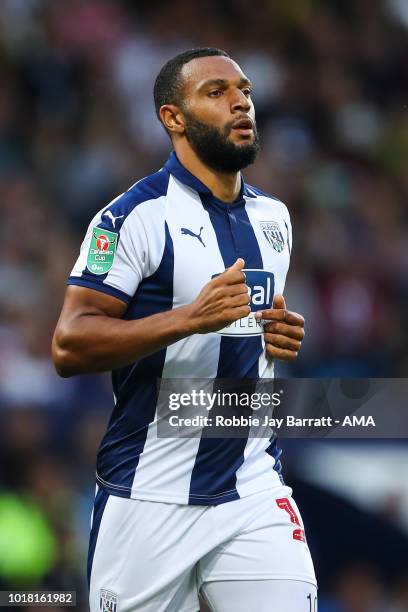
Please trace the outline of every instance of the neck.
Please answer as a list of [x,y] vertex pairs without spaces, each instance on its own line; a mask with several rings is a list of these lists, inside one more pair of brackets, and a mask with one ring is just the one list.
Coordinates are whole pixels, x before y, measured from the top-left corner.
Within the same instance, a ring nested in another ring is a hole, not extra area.
[[211,169],[202,162],[194,151],[187,142],[182,142],[175,146],[175,151],[179,160],[186,169],[203,183],[207,187],[208,187],[215,197],[226,203],[230,203],[236,200],[240,192],[241,186],[241,177],[240,172],[229,173],[221,172]]

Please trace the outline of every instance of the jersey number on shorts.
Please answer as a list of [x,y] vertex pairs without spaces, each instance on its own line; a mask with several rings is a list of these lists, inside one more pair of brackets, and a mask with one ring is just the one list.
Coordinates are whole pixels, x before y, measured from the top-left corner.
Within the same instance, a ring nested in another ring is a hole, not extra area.
[[278,507],[287,512],[289,515],[292,523],[297,525],[301,528],[293,530],[293,539],[304,542],[306,541],[305,534],[299,519],[297,515],[288,498],[281,498],[276,500]]

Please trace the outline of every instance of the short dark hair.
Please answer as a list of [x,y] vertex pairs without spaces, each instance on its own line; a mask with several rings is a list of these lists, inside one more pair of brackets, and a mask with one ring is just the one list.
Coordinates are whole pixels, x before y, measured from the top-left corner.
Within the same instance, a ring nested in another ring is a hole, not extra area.
[[159,111],[161,106],[165,104],[170,104],[181,105],[183,84],[181,76],[181,70],[185,64],[196,58],[215,56],[231,57],[224,51],[218,48],[206,47],[202,48],[197,48],[185,51],[170,59],[161,69],[156,78],[153,91],[156,114],[160,121]]

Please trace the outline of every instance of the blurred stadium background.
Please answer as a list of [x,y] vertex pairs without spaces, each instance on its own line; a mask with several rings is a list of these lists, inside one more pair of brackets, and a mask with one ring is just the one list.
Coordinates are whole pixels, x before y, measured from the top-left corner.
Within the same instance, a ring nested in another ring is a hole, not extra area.
[[[280,374],[310,377],[407,377],[408,368],[408,0],[223,0],[147,0],[0,0],[0,472],[0,588],[77,589],[79,611],[86,610],[85,562],[96,450],[112,405],[108,376],[85,376],[61,381],[50,364],[49,345],[64,294],[64,285],[92,214],[138,179],[163,165],[170,146],[154,115],[151,84],[162,63],[179,51],[196,46],[218,46],[230,52],[254,81],[257,115],[263,146],[259,162],[245,173],[247,180],[280,197],[289,206],[294,226],[294,249],[286,296],[289,306],[305,315],[308,331],[301,357],[293,368],[280,368]],[[404,441],[374,442],[285,441],[286,481],[292,486],[303,513],[320,583],[320,612],[400,612],[408,610],[408,448]]]

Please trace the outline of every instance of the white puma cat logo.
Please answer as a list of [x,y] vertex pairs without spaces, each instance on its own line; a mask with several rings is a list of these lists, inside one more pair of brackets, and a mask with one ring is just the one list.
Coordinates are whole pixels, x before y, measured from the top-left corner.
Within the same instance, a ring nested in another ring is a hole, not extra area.
[[115,223],[117,219],[120,219],[124,217],[124,215],[119,216],[115,217],[113,215],[111,211],[108,211],[104,213],[110,220],[111,218],[113,228],[115,228]]

